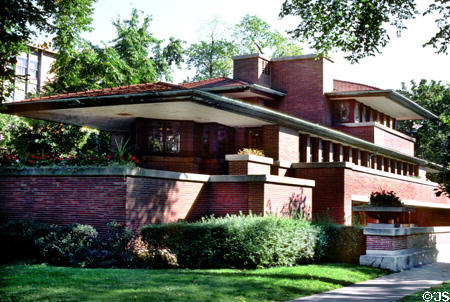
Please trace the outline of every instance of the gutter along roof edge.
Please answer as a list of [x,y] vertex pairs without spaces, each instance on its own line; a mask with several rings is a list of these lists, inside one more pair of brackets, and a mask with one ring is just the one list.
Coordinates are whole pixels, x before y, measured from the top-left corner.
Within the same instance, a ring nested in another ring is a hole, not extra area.
[[400,105],[409,109],[417,114],[418,114],[425,118],[432,119],[437,119],[437,116],[433,113],[419,105],[415,102],[404,96],[392,90],[365,90],[363,91],[359,91],[337,92],[329,92],[324,94],[328,97],[336,97],[340,98],[349,97],[358,97],[356,96],[364,97],[381,96],[385,96],[389,98],[393,101]]

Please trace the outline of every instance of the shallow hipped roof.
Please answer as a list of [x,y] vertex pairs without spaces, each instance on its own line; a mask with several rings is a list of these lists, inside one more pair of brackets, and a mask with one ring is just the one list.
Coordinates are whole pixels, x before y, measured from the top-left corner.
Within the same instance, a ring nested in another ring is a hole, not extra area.
[[186,88],[192,89],[195,88],[204,88],[221,87],[238,86],[243,85],[247,85],[251,84],[251,83],[239,80],[235,80],[230,78],[224,77],[215,77],[217,78],[212,78],[193,82],[189,82],[180,84],[182,86]]
[[71,93],[58,94],[54,95],[15,101],[13,103],[22,102],[29,102],[50,100],[65,99],[84,97],[91,97],[111,95],[119,95],[136,93],[141,92],[153,92],[164,91],[177,90],[188,89],[183,86],[164,82],[157,82],[153,83],[150,83],[131,85],[93,90],[84,91]]

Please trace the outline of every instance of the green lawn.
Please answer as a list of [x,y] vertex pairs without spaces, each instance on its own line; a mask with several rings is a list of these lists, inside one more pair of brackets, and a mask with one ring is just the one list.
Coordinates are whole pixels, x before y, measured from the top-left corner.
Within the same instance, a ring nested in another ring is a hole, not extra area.
[[[403,298],[399,300],[397,300],[401,302],[430,301],[449,301],[450,297],[450,280],[438,287],[433,287],[422,291],[417,293]],[[428,292],[426,296],[422,296],[426,292]],[[432,297],[428,294],[431,293]],[[446,292],[445,296],[443,293]],[[441,293],[439,297],[439,292]]]
[[0,267],[0,301],[282,301],[330,290],[383,275],[384,271],[378,269],[344,264],[322,264],[320,265],[311,265],[252,270],[221,269],[213,270],[190,270],[186,269],[162,270],[132,269],[92,269],[57,267],[42,265],[12,265]]

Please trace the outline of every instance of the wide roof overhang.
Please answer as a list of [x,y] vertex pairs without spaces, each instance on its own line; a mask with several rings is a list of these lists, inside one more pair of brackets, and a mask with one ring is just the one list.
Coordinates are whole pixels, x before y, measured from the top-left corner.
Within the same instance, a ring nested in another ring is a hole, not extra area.
[[398,120],[436,119],[437,116],[406,97],[392,90],[369,90],[365,91],[334,92],[325,93],[329,100],[336,100],[353,99],[370,107],[376,110],[384,113]]
[[441,169],[438,165],[383,147],[333,129],[292,116],[264,107],[200,90],[187,90],[178,90],[129,94],[95,96],[48,100],[36,100],[24,102],[7,103],[4,113],[82,126],[87,126],[109,131],[128,131],[131,123],[138,117],[155,119],[184,120],[194,121],[202,123],[214,122],[229,126],[252,127],[274,124],[284,126],[306,134],[319,137],[334,142],[401,160],[421,165],[431,165],[436,169]]

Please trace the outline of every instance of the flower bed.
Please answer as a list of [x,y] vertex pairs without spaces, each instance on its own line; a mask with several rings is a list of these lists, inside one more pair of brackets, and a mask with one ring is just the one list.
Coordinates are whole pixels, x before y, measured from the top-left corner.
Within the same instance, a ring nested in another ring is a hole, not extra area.
[[0,167],[24,167],[61,166],[110,166],[115,164],[122,165],[135,166],[139,163],[139,159],[132,155],[121,156],[116,154],[85,154],[73,155],[51,156],[45,154],[41,155],[33,155],[29,154],[25,156],[20,156],[6,153],[0,156]]

